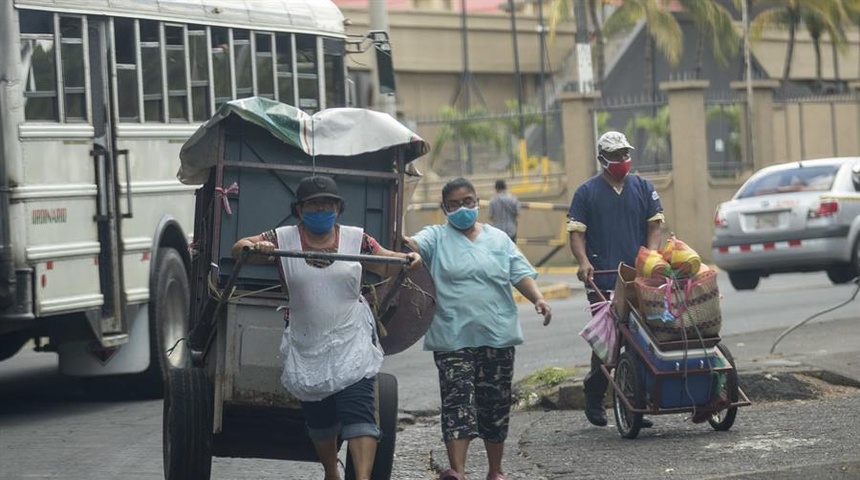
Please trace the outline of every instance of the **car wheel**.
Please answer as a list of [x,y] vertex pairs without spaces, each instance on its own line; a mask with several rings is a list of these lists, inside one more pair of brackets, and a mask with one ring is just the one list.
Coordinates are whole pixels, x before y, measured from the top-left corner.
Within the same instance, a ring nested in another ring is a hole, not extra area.
[[831,268],[826,271],[828,277],[831,282],[836,285],[848,283],[856,276],[853,265],[845,265]]
[[741,272],[729,272],[729,278],[732,285],[737,291],[746,290],[753,290],[759,285],[760,276],[758,273],[749,271],[743,271]]

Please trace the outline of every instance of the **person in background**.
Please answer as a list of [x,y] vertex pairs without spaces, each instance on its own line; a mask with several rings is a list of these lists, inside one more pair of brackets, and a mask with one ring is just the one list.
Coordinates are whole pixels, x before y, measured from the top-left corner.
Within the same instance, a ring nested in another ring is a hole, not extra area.
[[491,225],[503,231],[515,242],[517,234],[519,206],[519,202],[516,196],[508,192],[506,182],[500,179],[495,182],[495,189],[496,193],[491,199],[489,203],[489,216]]
[[306,417],[308,432],[325,472],[325,480],[341,480],[338,468],[338,436],[347,441],[357,479],[370,480],[380,430],[375,419],[375,381],[383,360],[383,353],[378,346],[375,318],[360,291],[363,268],[388,277],[401,267],[379,263],[279,257],[271,256],[275,249],[400,257],[409,259],[408,270],[419,268],[422,262],[419,254],[393,252],[382,247],[359,227],[340,225],[335,222],[345,205],[332,178],[312,175],[300,180],[291,212],[299,219],[297,226],[285,226],[238,240],[231,250],[236,259],[247,246],[261,255],[251,255],[247,261],[275,263],[289,292],[289,324],[284,331],[280,348],[285,363],[281,381],[285,388],[300,401]]
[[441,400],[441,426],[450,466],[440,475],[440,480],[464,480],[468,448],[473,438],[480,437],[484,440],[489,468],[486,480],[503,480],[502,461],[510,416],[515,347],[524,340],[511,285],[534,305],[536,312],[544,318],[543,324],[548,326],[553,316],[535,281],[536,272],[509,237],[502,231],[477,221],[479,202],[474,186],[465,178],[457,178],[443,186],[441,207],[447,219],[446,224],[427,226],[405,241],[425,259],[436,288],[437,302],[434,318],[424,338],[424,349],[432,351],[439,376]]
[[[568,214],[569,247],[579,264],[578,278],[585,283],[588,300],[593,304],[603,300],[592,284],[608,299],[615,285],[619,262],[633,265],[640,247],[659,249],[664,216],[659,196],[651,182],[637,175],[630,174],[632,147],[623,133],[609,130],[598,139],[598,161],[602,170],[580,185],[575,192]],[[601,359],[592,352],[590,371],[584,379],[584,391],[586,398],[585,416],[595,426],[605,426],[607,421],[604,403],[608,382],[600,369]],[[643,427],[650,427],[653,423],[648,419],[643,419]],[[610,274],[594,275],[595,270],[614,272]]]

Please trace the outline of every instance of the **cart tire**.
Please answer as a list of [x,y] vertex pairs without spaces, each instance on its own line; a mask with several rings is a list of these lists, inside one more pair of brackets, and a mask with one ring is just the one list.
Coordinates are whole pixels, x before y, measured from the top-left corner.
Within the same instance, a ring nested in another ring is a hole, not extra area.
[[619,395],[623,395],[635,408],[644,408],[645,390],[644,381],[634,355],[626,351],[621,354],[615,369],[613,377],[619,389],[613,389],[614,401],[614,414],[618,431],[623,438],[630,439],[636,438],[642,426],[643,413],[634,413],[629,410]]
[[[725,383],[725,393],[728,399],[733,403],[738,401],[739,395],[738,375],[734,359],[729,350],[724,344],[720,343],[716,346],[726,358],[733,369],[726,373],[727,377]],[[731,407],[715,413],[708,418],[708,423],[717,431],[728,431],[732,426],[736,417],[738,407]]]
[[164,397],[163,426],[163,457],[165,480],[209,480],[211,475],[213,414],[213,388],[203,369],[197,368],[171,369],[168,375],[168,382]]
[[[372,480],[390,480],[392,476],[396,439],[398,410],[398,384],[395,375],[383,373],[378,373],[377,380],[378,423],[381,431],[381,436],[378,443],[371,476]],[[345,480],[356,480],[351,457],[348,451],[346,458],[345,473]]]
[[[188,275],[182,257],[174,248],[158,248],[156,263],[150,286],[151,297],[149,305],[150,365],[141,375],[142,385],[148,395],[156,399],[162,395],[171,369],[185,369],[191,366],[189,349],[187,343],[179,340],[188,336],[189,328],[189,314],[190,292]],[[173,347],[170,356],[166,352]]]

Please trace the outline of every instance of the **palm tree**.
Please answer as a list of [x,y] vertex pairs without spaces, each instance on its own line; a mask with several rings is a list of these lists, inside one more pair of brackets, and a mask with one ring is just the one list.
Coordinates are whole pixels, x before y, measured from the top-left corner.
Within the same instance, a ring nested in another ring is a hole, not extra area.
[[[816,90],[821,91],[823,87],[821,52],[821,37],[826,32],[830,38],[835,52],[838,48],[844,48],[847,41],[845,33],[842,26],[846,19],[846,14],[839,0],[821,0],[819,5],[823,11],[803,10],[800,16],[813,41],[816,60]],[[834,72],[838,80],[838,57],[834,55]]]
[[664,56],[672,67],[678,64],[682,50],[682,34],[680,26],[676,19],[664,6],[664,2],[660,0],[624,0],[622,4],[610,15],[603,26],[603,32],[608,38],[630,29],[640,21],[644,21],[646,33],[645,52],[645,79],[643,84],[645,92],[653,94],[655,88],[653,58],[654,45]]
[[[843,6],[846,12],[846,16],[848,20],[856,26],[860,26],[860,0],[843,0]],[[858,75],[860,75],[860,61],[858,61]]]
[[452,141],[458,142],[456,146],[460,165],[460,173],[472,174],[472,165],[467,165],[464,173],[462,166],[462,159],[470,157],[465,152],[466,146],[469,142],[491,146],[497,150],[501,150],[504,141],[500,135],[498,123],[490,120],[487,110],[483,107],[473,107],[465,112],[461,112],[453,106],[443,106],[439,112],[444,124],[436,135],[430,161],[430,169],[436,170],[436,163],[445,145]]
[[693,22],[698,33],[695,71],[697,78],[702,78],[704,51],[706,35],[710,37],[714,57],[721,65],[725,66],[729,63],[727,56],[733,56],[737,53],[739,45],[739,37],[734,27],[731,13],[718,3],[714,1],[690,0],[678,0],[681,5]]
[[596,13],[605,5],[606,0],[553,0],[550,6],[549,24],[550,28],[550,39],[554,38],[558,24],[571,18],[571,14],[574,2],[584,2],[584,9],[588,14],[588,19],[594,35],[592,57],[593,55],[596,72],[595,79],[595,88],[600,89],[605,72],[604,36],[600,19]]
[[638,114],[630,120],[624,130],[626,135],[630,138],[637,138],[637,135],[640,131],[645,133],[646,137],[646,141],[642,151],[642,158],[649,154],[654,160],[659,169],[661,158],[671,158],[670,151],[670,131],[669,110],[667,105],[659,108],[656,115],[646,114]]
[[[834,0],[750,0],[752,6],[759,6],[760,10],[751,21],[750,28],[751,40],[755,41],[760,40],[765,29],[772,28],[788,29],[788,42],[782,78],[783,83],[788,82],[795,47],[797,30],[806,15],[817,14],[824,18],[831,18],[829,11]],[[738,6],[743,0],[734,0]]]

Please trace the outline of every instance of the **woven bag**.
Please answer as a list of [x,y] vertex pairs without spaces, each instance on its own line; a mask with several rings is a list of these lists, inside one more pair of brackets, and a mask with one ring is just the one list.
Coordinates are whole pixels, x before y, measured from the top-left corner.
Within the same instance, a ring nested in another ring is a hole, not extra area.
[[643,278],[636,278],[635,283],[640,302],[641,313],[645,322],[658,342],[685,340],[694,340],[718,336],[721,328],[720,294],[718,289],[716,272],[708,271],[690,279],[664,279],[658,280]]

